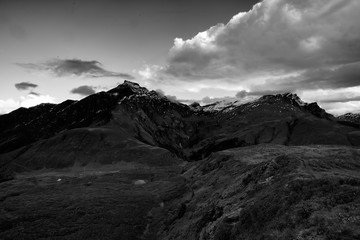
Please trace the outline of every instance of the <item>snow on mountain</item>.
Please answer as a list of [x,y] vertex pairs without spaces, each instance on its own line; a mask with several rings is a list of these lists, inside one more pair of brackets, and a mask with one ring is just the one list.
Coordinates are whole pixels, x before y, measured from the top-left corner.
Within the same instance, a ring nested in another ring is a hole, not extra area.
[[247,104],[251,107],[255,107],[259,104],[258,102],[270,100],[284,100],[296,106],[303,107],[307,106],[309,104],[304,102],[303,102],[297,94],[293,93],[283,93],[285,94],[270,95],[266,95],[254,101],[250,102],[246,102],[238,100],[233,101],[225,100],[220,101],[210,104],[206,105],[202,107],[202,110],[208,112],[227,112],[231,111],[239,106],[246,104]]
[[304,106],[308,103],[303,102],[297,94],[291,93],[284,93],[286,94],[281,94],[283,98],[285,98],[289,99],[293,102],[297,103],[300,106]]
[[219,111],[228,112],[243,104],[245,104],[241,101],[237,101],[239,100],[234,101],[222,100],[224,101],[219,101],[212,104],[206,105],[202,107],[202,110],[206,112],[215,112]]
[[360,113],[346,113],[346,114],[338,116],[337,119],[338,119],[342,121],[352,122],[355,123],[360,124]]

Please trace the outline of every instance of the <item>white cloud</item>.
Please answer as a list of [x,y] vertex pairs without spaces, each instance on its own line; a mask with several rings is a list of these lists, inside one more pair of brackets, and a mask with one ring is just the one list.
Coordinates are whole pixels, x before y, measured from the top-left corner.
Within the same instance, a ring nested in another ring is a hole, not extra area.
[[195,86],[201,86],[202,89],[215,86],[241,89],[252,91],[303,91],[317,89],[334,89],[355,87],[360,85],[360,0],[265,0],[255,5],[249,12],[243,12],[233,16],[227,24],[218,24],[206,30],[187,40],[176,38],[168,56],[166,66],[148,66],[138,73],[150,84],[155,83],[159,87],[173,83],[184,86],[193,92]]
[[345,102],[326,103],[320,103],[320,106],[323,108],[327,109],[328,112],[334,115],[340,115],[346,113],[360,113],[360,101],[352,101],[354,102],[349,102],[343,103]]
[[0,100],[0,114],[5,114],[20,107],[20,102],[15,100],[11,98],[10,99],[2,100]]
[[37,105],[41,103],[55,103],[55,98],[52,97],[48,95],[39,95],[29,94],[25,96],[21,96],[20,99],[16,100],[12,98],[11,98],[4,100],[0,100],[0,114],[5,114],[10,112],[20,107],[27,107],[25,108],[31,107]]
[[289,0],[266,0],[256,5],[250,12],[237,14],[226,24],[218,24],[188,40],[178,38],[174,39],[174,46],[170,49],[167,66],[158,70],[157,74],[161,73],[169,78],[173,77],[186,81],[226,78],[230,81],[245,83],[255,76],[277,77],[285,74],[321,67],[352,63],[360,61],[360,47],[358,43],[360,39],[360,2],[356,0],[341,1],[337,0],[305,0],[301,1]]

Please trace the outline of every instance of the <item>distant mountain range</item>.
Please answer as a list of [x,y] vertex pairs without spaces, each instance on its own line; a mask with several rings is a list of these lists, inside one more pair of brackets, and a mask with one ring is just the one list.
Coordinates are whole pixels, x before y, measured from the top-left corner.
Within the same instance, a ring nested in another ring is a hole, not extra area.
[[160,95],[154,91],[150,91],[132,82],[126,81],[112,90],[91,95],[79,101],[68,100],[58,104],[43,104],[29,108],[20,108],[8,114],[0,116],[0,156],[3,172],[24,171],[29,169],[52,168],[64,168],[78,163],[85,165],[91,162],[108,163],[120,161],[144,161],[140,154],[151,156],[146,160],[159,165],[179,159],[190,161],[200,160],[215,152],[231,148],[268,143],[287,145],[306,145],[315,144],[360,146],[359,114],[346,114],[336,118],[314,103],[305,103],[295,94],[290,93],[264,96],[255,101],[243,104],[235,103],[216,103],[205,106],[185,105]]

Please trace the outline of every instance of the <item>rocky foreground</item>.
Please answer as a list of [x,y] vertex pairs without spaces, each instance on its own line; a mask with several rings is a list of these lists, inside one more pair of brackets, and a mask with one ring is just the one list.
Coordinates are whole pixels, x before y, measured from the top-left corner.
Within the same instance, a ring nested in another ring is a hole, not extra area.
[[19,109],[0,118],[0,239],[285,239],[360,239],[360,129],[354,115],[336,118],[326,112],[315,103],[305,104],[294,94],[269,95],[247,104],[227,104],[224,108],[215,105],[203,106],[189,106],[173,101],[129,81],[112,90],[92,95],[80,101],[67,101],[57,105],[45,104],[29,109]]

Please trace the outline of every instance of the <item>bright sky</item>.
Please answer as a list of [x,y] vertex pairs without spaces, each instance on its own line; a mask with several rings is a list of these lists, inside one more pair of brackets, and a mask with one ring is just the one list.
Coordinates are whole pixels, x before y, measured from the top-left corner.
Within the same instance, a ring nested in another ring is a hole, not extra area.
[[67,99],[79,99],[87,95],[112,88],[126,79],[134,81],[151,89],[161,89],[168,95],[175,96],[179,99],[240,98],[244,101],[268,93],[297,92],[304,101],[316,101],[328,111],[335,114],[360,111],[360,13],[360,0],[265,0],[256,5],[257,0],[240,1],[236,0],[187,0],[179,1],[159,0],[145,1],[89,0],[0,0],[0,115],[22,106],[28,107],[44,102],[61,102]]

